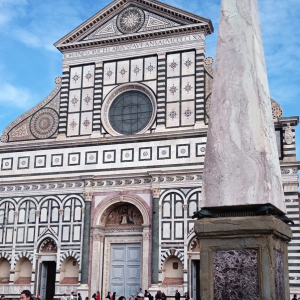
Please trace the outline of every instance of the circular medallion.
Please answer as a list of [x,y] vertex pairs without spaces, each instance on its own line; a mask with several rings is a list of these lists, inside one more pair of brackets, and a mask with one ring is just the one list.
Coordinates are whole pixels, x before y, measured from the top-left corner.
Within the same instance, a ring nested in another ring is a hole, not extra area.
[[119,30],[123,33],[134,33],[141,29],[144,23],[145,19],[144,12],[140,9],[136,7],[129,7],[120,13],[117,19],[117,26]]
[[33,116],[30,123],[30,128],[32,133],[35,137],[39,139],[43,139],[51,137],[56,131],[58,127],[59,120],[57,112],[50,108],[45,108],[40,110],[36,113]]
[[155,96],[150,88],[138,83],[133,84],[124,84],[111,91],[106,98],[103,104],[103,108],[101,112],[101,120],[107,132],[113,136],[124,135],[142,134],[148,130],[155,120],[157,109],[157,105]]

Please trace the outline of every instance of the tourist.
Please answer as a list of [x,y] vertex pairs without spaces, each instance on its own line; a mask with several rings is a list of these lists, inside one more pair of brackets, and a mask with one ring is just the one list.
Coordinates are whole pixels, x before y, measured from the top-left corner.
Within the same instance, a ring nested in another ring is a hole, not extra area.
[[79,292],[78,295],[78,300],[82,300],[81,294]]
[[123,296],[121,296],[117,299],[120,300],[125,300],[127,299]]
[[31,292],[28,290],[24,290],[21,292],[20,299],[21,300],[33,300],[33,298]]
[[178,291],[177,289],[175,292],[175,300],[180,300],[180,296],[181,296],[179,292]]
[[66,294],[65,292],[61,298],[61,300],[67,300],[66,295]]
[[89,300],[89,298],[87,297],[85,297],[85,300]]
[[[100,292],[98,290],[97,293],[96,300],[100,300]],[[78,298],[78,300],[79,300],[79,299]]]
[[293,300],[298,300],[297,297],[297,295],[295,293],[294,296],[292,299]]
[[115,299],[116,295],[116,292],[113,292],[113,294],[110,299],[111,300],[117,300]]
[[70,295],[70,300],[74,300],[74,292],[72,291]]
[[142,293],[143,294],[142,288],[141,287],[137,293],[138,294]]
[[1,295],[1,296],[0,300],[5,300],[5,295]]
[[161,297],[162,300],[166,300],[167,298],[164,292],[162,292]]
[[96,300],[96,294],[95,292],[92,296],[91,300]]
[[157,300],[162,299],[162,295],[161,291],[158,291],[156,295],[155,294],[155,299]]
[[188,292],[185,292],[185,300],[189,300],[190,299],[189,294]]
[[149,300],[153,300],[153,296],[146,290],[145,291],[144,300],[147,300],[147,297]]
[[133,293],[129,299],[130,300],[135,300],[135,295]]
[[108,293],[105,299],[106,299],[110,300],[111,296],[111,293],[109,291]]

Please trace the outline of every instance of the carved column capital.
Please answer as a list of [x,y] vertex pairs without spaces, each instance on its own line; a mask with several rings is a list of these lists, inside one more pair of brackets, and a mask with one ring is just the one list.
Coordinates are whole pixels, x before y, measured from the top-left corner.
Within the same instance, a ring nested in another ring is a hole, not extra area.
[[19,215],[19,211],[15,211],[14,214],[15,217],[18,217]]
[[152,194],[153,198],[159,198],[160,196],[160,192],[161,192],[160,188],[153,188],[152,190]]
[[59,211],[59,215],[63,215],[64,211],[65,210],[61,209]]
[[187,204],[183,205],[184,212],[185,211],[187,211],[188,207],[188,205]]
[[86,202],[87,201],[92,201],[92,198],[94,193],[91,191],[85,191],[84,193],[83,191],[83,196]]
[[40,211],[38,210],[36,210],[35,213],[38,218],[40,215]]

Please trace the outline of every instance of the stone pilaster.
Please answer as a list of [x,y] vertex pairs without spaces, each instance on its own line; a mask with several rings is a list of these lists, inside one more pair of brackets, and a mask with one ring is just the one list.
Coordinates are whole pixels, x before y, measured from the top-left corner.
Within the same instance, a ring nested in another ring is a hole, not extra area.
[[70,70],[69,66],[64,66],[62,72],[62,84],[60,101],[59,116],[59,127],[58,132],[59,138],[64,137],[66,136],[67,128],[67,121],[68,107],[69,87],[70,74]]
[[158,95],[157,99],[158,103],[157,112],[157,126],[156,131],[164,130],[165,129],[166,119],[166,53],[161,53],[159,54],[158,55],[158,64],[157,81],[157,85]]
[[88,276],[89,272],[89,263],[90,241],[90,235],[91,213],[91,203],[93,195],[93,191],[85,191],[83,194],[85,201],[85,208],[83,232],[82,249],[82,262],[81,277],[80,286],[78,287],[78,291],[81,292],[81,296],[84,298],[88,296],[89,296]]
[[95,72],[95,76],[94,97],[94,101],[93,122],[93,137],[96,133],[100,135],[101,125],[101,117],[102,97],[103,91],[102,93],[103,83],[103,62],[97,62],[96,65]]
[[158,279],[159,261],[159,207],[160,189],[158,188],[153,188],[152,191],[152,253],[151,274],[151,284],[153,285],[157,285],[158,283]]

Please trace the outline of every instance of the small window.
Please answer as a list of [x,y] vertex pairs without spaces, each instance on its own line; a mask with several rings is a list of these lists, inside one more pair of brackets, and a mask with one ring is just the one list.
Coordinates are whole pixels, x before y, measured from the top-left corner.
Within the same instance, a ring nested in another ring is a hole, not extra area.
[[178,262],[173,262],[173,269],[176,270],[178,269]]
[[76,260],[73,261],[73,266],[76,266]]

